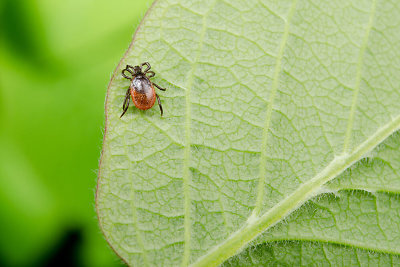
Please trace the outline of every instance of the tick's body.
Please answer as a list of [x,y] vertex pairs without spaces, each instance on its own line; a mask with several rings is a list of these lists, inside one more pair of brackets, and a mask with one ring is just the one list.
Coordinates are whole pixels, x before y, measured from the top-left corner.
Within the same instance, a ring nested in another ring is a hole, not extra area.
[[142,110],[146,110],[151,108],[154,104],[156,99],[156,95],[155,90],[150,80],[145,76],[136,76],[132,81],[129,90],[130,90],[130,94],[133,102],[136,107]]
[[[154,104],[156,99],[160,108],[161,116],[163,115],[163,111],[160,99],[158,95],[155,92],[154,86],[161,90],[165,91],[166,89],[161,87],[156,84],[151,82],[149,78],[156,76],[153,71],[149,71],[151,67],[149,63],[145,62],[139,66],[135,66],[127,65],[125,69],[122,72],[122,76],[127,79],[131,80],[130,86],[127,90],[124,101],[123,106],[123,112],[120,117],[122,117],[126,112],[129,106],[129,97],[131,97],[133,102],[136,107],[142,110],[146,110],[151,108]],[[145,71],[142,71],[142,68],[145,64],[147,67]],[[131,75],[131,77],[127,76],[125,72],[129,72]]]

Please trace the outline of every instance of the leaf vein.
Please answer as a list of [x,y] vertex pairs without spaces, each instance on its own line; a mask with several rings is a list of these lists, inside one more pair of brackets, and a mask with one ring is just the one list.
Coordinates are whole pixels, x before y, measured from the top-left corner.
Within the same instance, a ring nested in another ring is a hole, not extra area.
[[350,113],[344,140],[343,151],[344,153],[348,152],[350,142],[354,123],[355,112],[357,107],[358,97],[360,89],[361,79],[363,69],[364,57],[365,53],[368,43],[370,33],[374,20],[375,13],[376,7],[376,0],[373,0],[370,13],[369,20],[364,37],[362,43],[360,51],[358,56],[357,67],[355,86]]
[[[138,225],[137,215],[137,211],[135,203],[135,191],[133,179],[133,176],[131,176],[131,182],[130,191],[131,189],[130,196],[130,204],[132,213],[133,225],[135,230],[136,238],[137,241],[141,249],[141,253],[143,258],[144,263],[146,266],[150,266],[145,248],[142,236],[142,234]],[[124,135],[123,140],[124,144],[125,152],[128,156],[128,152],[126,148],[128,147],[126,140]],[[128,171],[129,175],[131,175],[132,174],[131,165],[129,162]],[[125,128],[125,133],[127,130],[125,126]]]
[[268,140],[268,136],[274,103],[279,84],[279,77],[280,77],[282,61],[284,52],[287,42],[289,34],[290,22],[296,8],[297,0],[293,0],[287,19],[285,23],[284,31],[275,65],[273,78],[271,92],[270,100],[267,109],[266,116],[263,133],[261,148],[260,164],[259,173],[259,182],[257,191],[257,195],[256,204],[252,214],[252,216],[258,216],[261,210],[262,205],[263,201],[265,182],[266,171],[265,167],[267,159],[267,151],[266,151]]
[[214,0],[207,13],[205,13],[202,19],[202,28],[201,30],[199,44],[194,62],[191,63],[191,68],[188,74],[187,81],[186,91],[185,112],[185,142],[183,176],[184,204],[184,249],[183,253],[182,266],[187,266],[189,262],[190,258],[190,251],[191,229],[191,211],[190,213],[191,205],[190,187],[191,177],[190,169],[191,141],[191,102],[190,95],[194,80],[194,74],[196,69],[197,63],[200,57],[203,46],[205,35],[207,28],[207,18],[211,11],[214,7],[217,1],[218,0]]

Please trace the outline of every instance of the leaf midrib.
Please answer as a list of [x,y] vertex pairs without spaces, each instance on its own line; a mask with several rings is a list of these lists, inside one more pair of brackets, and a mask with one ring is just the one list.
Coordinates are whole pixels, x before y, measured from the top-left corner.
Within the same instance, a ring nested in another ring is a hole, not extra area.
[[351,153],[345,153],[336,157],[319,173],[301,186],[286,198],[259,217],[254,216],[250,217],[244,226],[219,245],[213,248],[209,253],[198,259],[192,266],[217,266],[233,255],[244,246],[252,240],[259,234],[263,232],[280,221],[318,193],[322,185],[335,178],[365,155],[376,147],[392,134],[400,129],[400,115],[399,115],[377,130],[372,136],[362,143]]

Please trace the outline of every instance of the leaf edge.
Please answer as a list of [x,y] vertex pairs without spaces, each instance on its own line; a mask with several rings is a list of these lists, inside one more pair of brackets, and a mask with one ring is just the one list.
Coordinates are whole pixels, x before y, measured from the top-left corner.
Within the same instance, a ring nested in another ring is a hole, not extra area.
[[125,264],[129,266],[128,262],[121,256],[113,246],[106,233],[103,228],[101,214],[99,207],[99,195],[101,194],[100,185],[101,183],[102,165],[104,158],[104,154],[107,135],[108,118],[109,96],[110,88],[121,66],[128,54],[132,49],[135,43],[137,35],[141,30],[142,26],[151,12],[158,2],[158,0],[154,0],[150,6],[145,13],[138,26],[135,31],[129,46],[123,55],[121,59],[118,64],[114,70],[109,83],[108,83],[104,107],[105,105],[104,113],[105,117],[104,124],[104,130],[102,143],[102,147],[99,162],[99,167],[95,192],[95,209],[100,230],[107,243],[112,250]]

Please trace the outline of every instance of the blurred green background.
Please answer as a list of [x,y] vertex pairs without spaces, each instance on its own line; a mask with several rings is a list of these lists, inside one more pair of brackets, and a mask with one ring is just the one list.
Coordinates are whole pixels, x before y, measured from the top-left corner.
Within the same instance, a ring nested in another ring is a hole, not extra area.
[[129,45],[135,29],[153,0],[0,0],[0,266],[56,266],[62,263],[72,266],[122,266],[121,262],[109,248],[99,229],[95,212],[94,197],[104,122],[104,104],[107,86],[113,71]]

